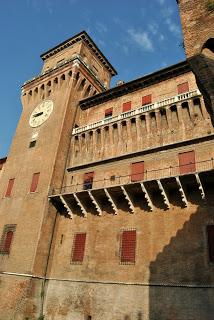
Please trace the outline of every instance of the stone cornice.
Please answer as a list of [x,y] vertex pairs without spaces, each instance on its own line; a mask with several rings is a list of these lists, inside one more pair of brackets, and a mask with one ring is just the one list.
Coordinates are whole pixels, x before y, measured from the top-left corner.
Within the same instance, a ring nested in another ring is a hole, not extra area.
[[23,84],[22,89],[23,89],[28,85],[38,80],[43,79],[48,76],[48,77],[53,74],[54,74],[61,69],[72,63],[77,62],[84,66],[90,73],[94,79],[99,85],[104,90],[106,90],[104,84],[93,71],[82,59],[81,56],[77,55],[76,56],[70,59],[68,59],[64,61],[60,65],[56,66],[55,67],[50,69],[27,81]]
[[82,109],[86,109],[95,105],[97,105],[113,99],[144,88],[160,82],[180,75],[191,71],[190,67],[187,61],[183,61],[175,65],[173,65],[142,77],[121,85],[113,88],[109,90],[86,99],[80,101],[80,106]]
[[82,41],[86,43],[90,49],[94,52],[96,56],[105,68],[110,72],[112,76],[117,75],[117,72],[108,60],[99,49],[94,42],[90,37],[85,31],[81,32],[75,36],[66,40],[58,45],[52,48],[40,55],[43,61],[63,50],[69,47],[78,42]]

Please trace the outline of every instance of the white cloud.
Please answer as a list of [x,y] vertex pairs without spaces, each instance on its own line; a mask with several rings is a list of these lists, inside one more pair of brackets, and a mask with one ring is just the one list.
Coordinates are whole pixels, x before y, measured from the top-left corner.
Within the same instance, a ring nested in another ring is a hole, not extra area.
[[165,0],[157,0],[161,6],[162,5],[165,4]]
[[99,33],[103,33],[107,32],[108,29],[107,29],[106,25],[105,25],[102,23],[98,21],[97,23],[96,21],[96,28]]
[[165,40],[165,36],[162,34],[160,34],[159,37],[159,41],[164,41]]
[[173,12],[174,12],[173,8],[169,7],[165,7],[161,10],[161,14],[163,18],[167,18],[171,16],[172,16]]
[[153,35],[156,35],[158,31],[158,24],[154,22],[155,23],[150,23],[148,26],[148,27],[150,31]]
[[168,26],[169,31],[175,35],[175,36],[180,37],[181,37],[181,31],[178,25],[171,20],[171,18],[167,18],[165,21]]
[[152,40],[149,37],[148,33],[144,31],[145,32],[139,32],[133,29],[130,29],[127,31],[133,41],[139,45],[143,50],[148,51],[154,51]]

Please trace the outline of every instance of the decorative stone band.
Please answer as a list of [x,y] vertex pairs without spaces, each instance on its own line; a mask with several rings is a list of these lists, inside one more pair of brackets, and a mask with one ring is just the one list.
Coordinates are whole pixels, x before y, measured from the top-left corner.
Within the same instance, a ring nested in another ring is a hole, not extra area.
[[125,112],[120,114],[116,116],[106,118],[101,120],[87,125],[73,129],[72,135],[73,133],[73,135],[81,133],[89,130],[115,122],[138,115],[151,111],[155,109],[159,109],[163,107],[169,106],[189,99],[194,97],[201,96],[201,92],[197,89],[192,91],[191,91],[162,100],[154,103],[139,107],[137,109]]

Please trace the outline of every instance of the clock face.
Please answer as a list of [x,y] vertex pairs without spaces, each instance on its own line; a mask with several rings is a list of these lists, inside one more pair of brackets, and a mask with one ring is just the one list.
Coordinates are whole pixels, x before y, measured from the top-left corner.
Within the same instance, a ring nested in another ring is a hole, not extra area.
[[42,102],[37,106],[36,106],[31,115],[29,121],[30,126],[33,127],[37,127],[44,123],[49,117],[51,114],[53,110],[53,101],[49,100],[46,100]]

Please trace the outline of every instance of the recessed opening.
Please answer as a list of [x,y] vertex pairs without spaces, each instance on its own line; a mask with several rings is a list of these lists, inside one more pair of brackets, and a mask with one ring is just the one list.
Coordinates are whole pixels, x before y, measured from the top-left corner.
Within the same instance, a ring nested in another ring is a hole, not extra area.
[[30,142],[29,147],[30,148],[36,147],[35,146],[36,144],[36,140],[34,140]]

